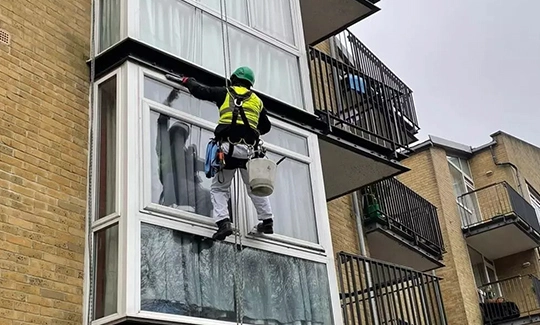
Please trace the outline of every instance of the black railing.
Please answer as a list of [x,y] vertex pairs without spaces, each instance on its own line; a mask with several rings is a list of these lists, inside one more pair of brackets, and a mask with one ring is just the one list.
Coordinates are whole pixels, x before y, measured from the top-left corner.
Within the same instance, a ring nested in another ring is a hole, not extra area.
[[311,83],[315,107],[321,116],[327,119],[330,127],[337,127],[394,151],[400,148],[406,148],[414,140],[414,136],[418,131],[418,123],[411,90],[394,74],[357,38],[347,30],[330,39],[333,50],[323,52],[314,48],[309,48]]
[[362,204],[364,212],[365,222],[382,222],[388,226],[390,230],[398,232],[403,236],[411,240],[437,257],[441,257],[444,250],[443,240],[436,207],[417,193],[412,190],[395,178],[390,178],[365,187],[361,191]]
[[520,275],[509,278],[489,283],[478,287],[480,306],[485,324],[492,325],[503,323],[522,318],[529,318],[534,315],[540,315],[540,282],[534,275],[528,275],[522,276]]
[[433,275],[416,271],[412,269],[395,265],[364,257],[341,252],[337,257],[338,274],[340,290],[341,307],[345,325],[368,324],[394,324],[405,325],[420,324],[443,325],[447,324],[439,283],[439,278]]
[[463,228],[468,228],[500,217],[515,218],[520,218],[531,227],[535,230],[540,233],[540,225],[534,209],[529,203],[506,182],[499,182],[464,194],[458,197],[458,206],[460,211]]

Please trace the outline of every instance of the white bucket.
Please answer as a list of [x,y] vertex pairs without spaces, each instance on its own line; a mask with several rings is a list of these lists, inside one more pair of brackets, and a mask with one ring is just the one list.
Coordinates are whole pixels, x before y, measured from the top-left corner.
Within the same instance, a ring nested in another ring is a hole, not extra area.
[[272,160],[263,158],[256,158],[248,161],[247,164],[247,168],[249,180],[249,185],[253,194],[256,196],[264,197],[272,194],[274,189],[274,182],[276,170],[277,165]]

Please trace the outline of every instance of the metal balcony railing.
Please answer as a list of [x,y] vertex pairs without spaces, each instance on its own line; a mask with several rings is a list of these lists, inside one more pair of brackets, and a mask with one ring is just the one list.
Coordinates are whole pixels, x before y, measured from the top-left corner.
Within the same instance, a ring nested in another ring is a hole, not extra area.
[[411,90],[394,74],[357,38],[350,31],[346,30],[329,40],[332,44],[332,55],[313,48],[309,48],[310,68],[310,75],[315,107],[321,117],[325,118],[331,127],[337,127],[389,149],[407,148],[414,139],[414,134],[418,133],[418,123]]
[[439,283],[439,278],[430,274],[419,272],[408,268],[390,264],[369,258],[341,252],[337,257],[338,274],[340,291],[341,308],[345,325],[362,324],[394,324],[405,325],[420,324],[443,325],[447,324]]
[[389,178],[361,189],[361,196],[364,209],[364,216],[367,222],[383,222],[393,231],[398,231],[403,236],[411,240],[437,257],[441,257],[444,250],[444,245],[436,207],[428,201],[395,178]]
[[506,182],[500,182],[466,193],[458,197],[458,206],[460,211],[463,228],[468,228],[491,220],[498,217],[520,218],[531,227],[535,230],[540,233],[540,225],[534,208]]
[[528,275],[522,276],[520,275],[509,278],[489,283],[478,287],[480,306],[485,324],[492,325],[508,322],[520,318],[529,318],[534,315],[540,315],[540,282],[534,275]]

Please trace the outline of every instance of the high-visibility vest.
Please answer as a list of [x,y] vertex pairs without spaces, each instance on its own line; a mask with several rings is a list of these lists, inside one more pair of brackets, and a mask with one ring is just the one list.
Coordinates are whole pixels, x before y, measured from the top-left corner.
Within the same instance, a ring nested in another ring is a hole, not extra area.
[[[242,105],[245,115],[251,128],[256,129],[258,124],[260,114],[263,108],[263,101],[255,94],[251,92],[251,95],[243,100]],[[231,124],[233,117],[233,110],[235,106],[234,100],[228,92],[226,97],[219,110],[220,116],[218,124]],[[247,94],[249,92],[248,88],[235,86],[231,88],[240,96]],[[244,124],[241,114],[239,113],[235,124]],[[236,102],[239,102],[238,98]]]

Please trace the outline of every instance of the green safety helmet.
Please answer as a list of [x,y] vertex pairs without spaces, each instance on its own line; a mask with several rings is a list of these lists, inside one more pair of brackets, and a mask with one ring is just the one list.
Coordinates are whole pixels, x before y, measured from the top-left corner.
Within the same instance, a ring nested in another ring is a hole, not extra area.
[[250,82],[251,86],[253,86],[255,82],[255,77],[253,72],[249,67],[243,66],[245,67],[240,67],[235,70],[233,74],[233,76],[237,77],[239,79],[244,80]]

